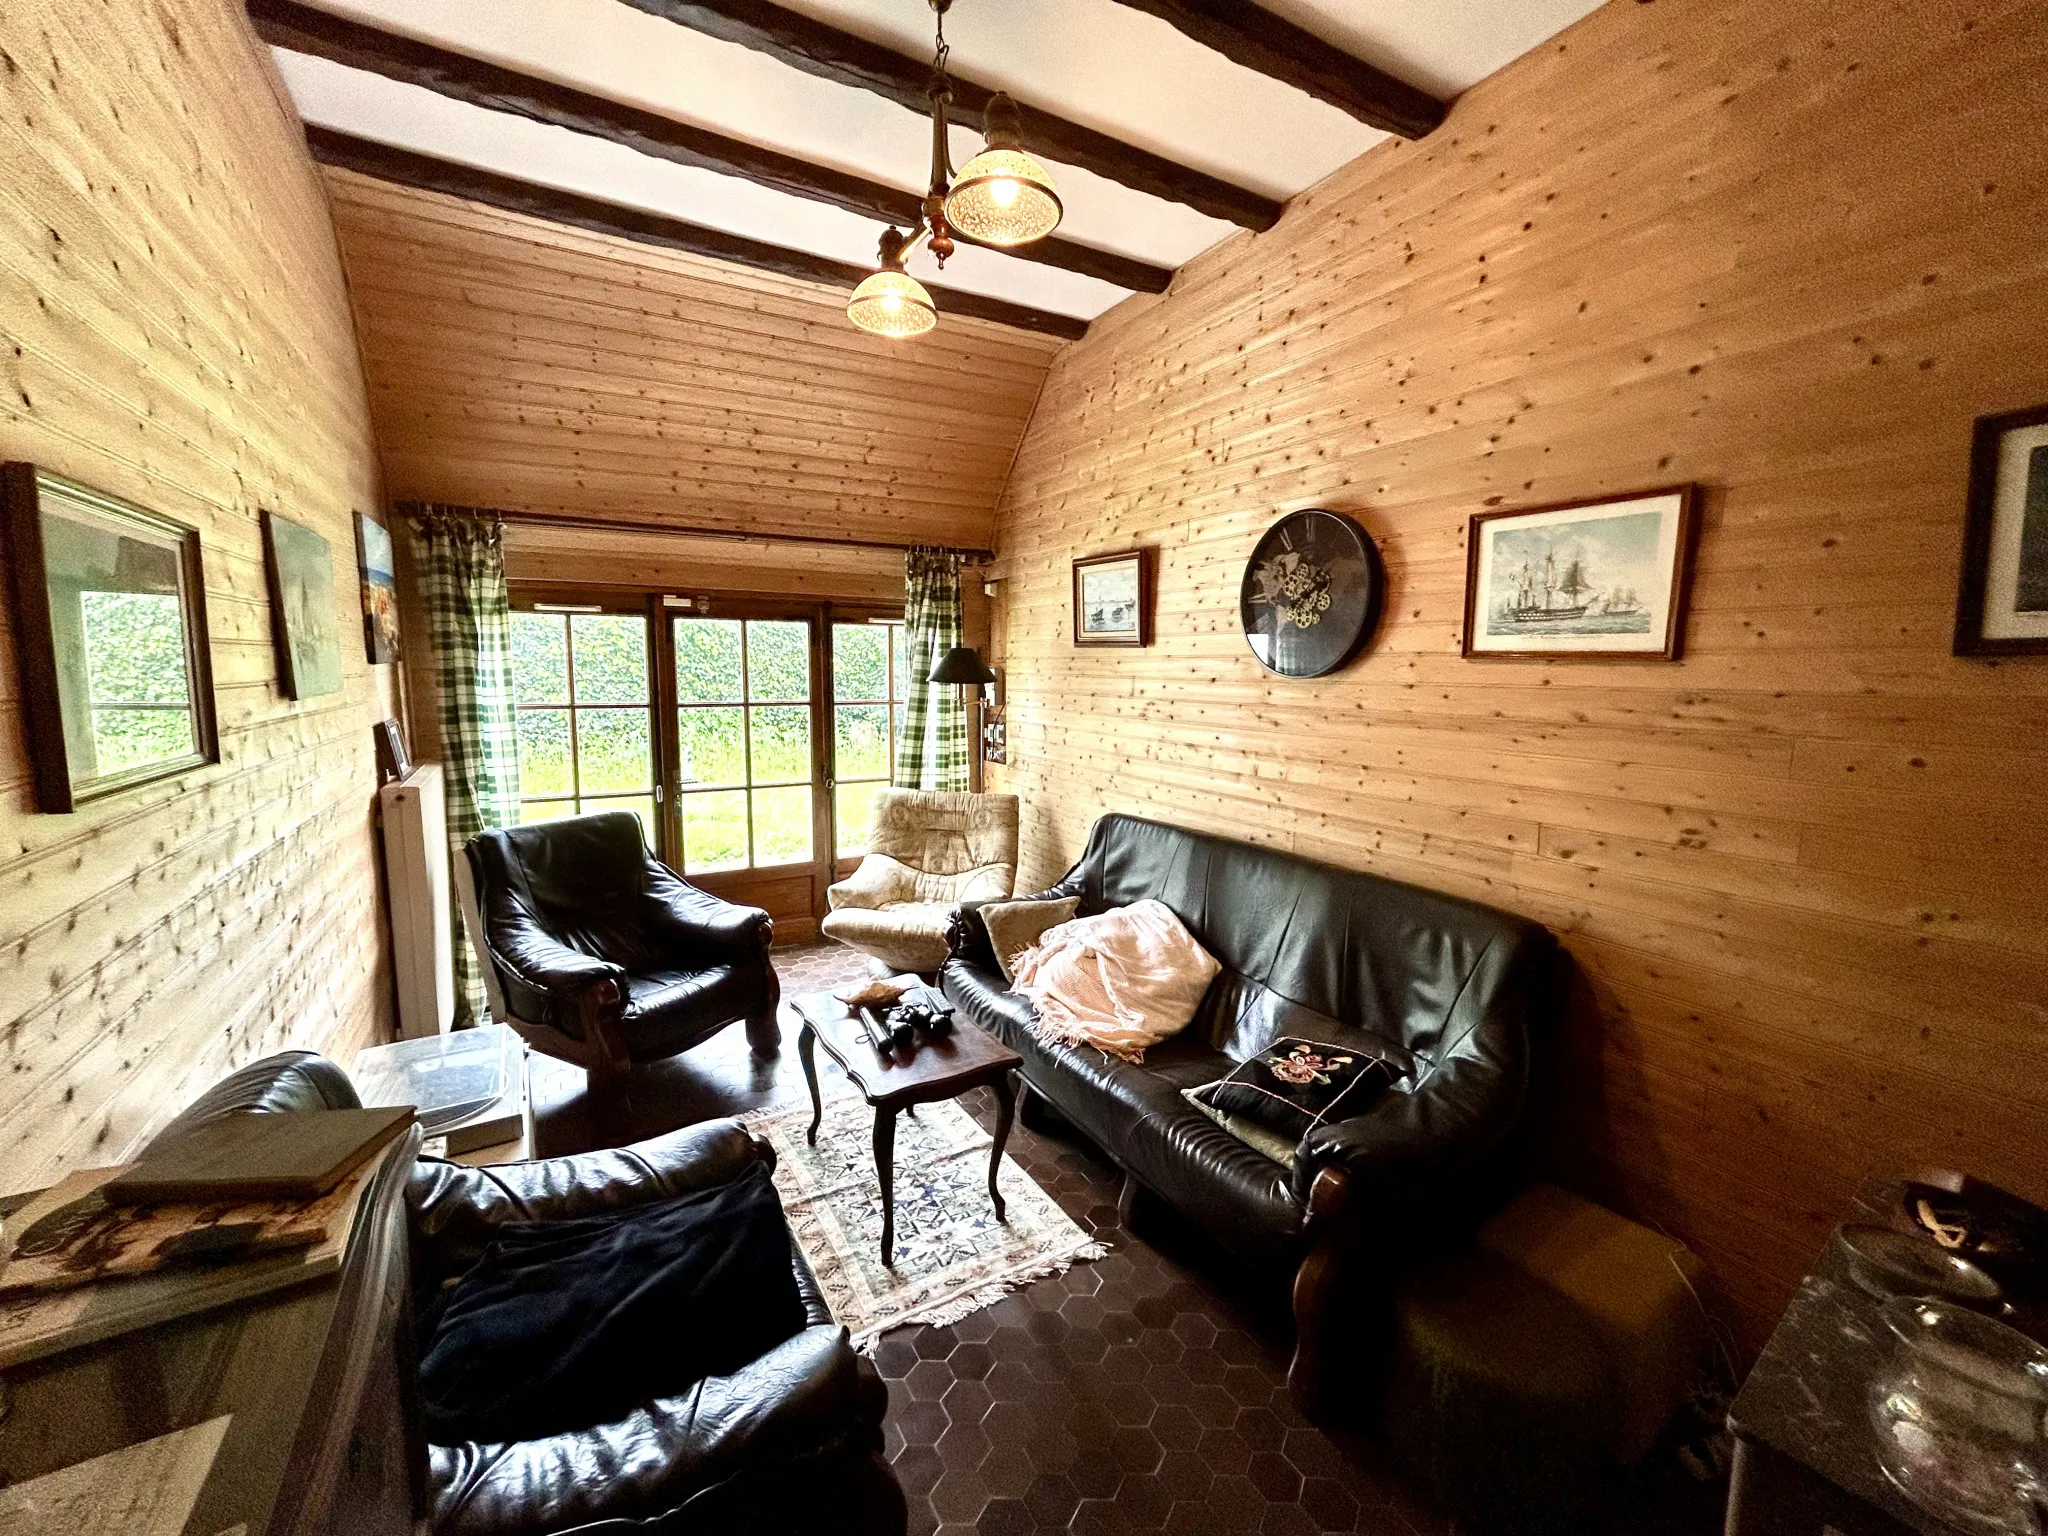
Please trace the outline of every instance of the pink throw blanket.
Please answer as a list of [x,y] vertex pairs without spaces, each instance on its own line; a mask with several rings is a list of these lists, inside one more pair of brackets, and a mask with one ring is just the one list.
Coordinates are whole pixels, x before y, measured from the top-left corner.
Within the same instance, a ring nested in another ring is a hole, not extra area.
[[1051,928],[1014,963],[1013,989],[1031,998],[1036,1010],[1035,1031],[1042,1040],[1090,1045],[1138,1064],[1145,1049],[1187,1027],[1219,967],[1170,908],[1153,899],[1072,921]]

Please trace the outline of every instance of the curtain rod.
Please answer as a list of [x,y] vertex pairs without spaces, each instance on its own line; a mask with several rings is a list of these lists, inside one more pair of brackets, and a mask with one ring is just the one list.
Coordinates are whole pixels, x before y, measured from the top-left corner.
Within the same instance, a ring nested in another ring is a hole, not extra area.
[[394,502],[394,509],[408,511],[410,515],[432,515],[435,510],[492,518],[510,524],[718,539],[736,542],[782,542],[848,548],[907,551],[915,547],[932,547],[957,555],[969,563],[988,563],[994,558],[990,549],[933,545],[920,546],[905,542],[840,538],[821,535],[780,532],[756,532],[663,523],[636,519],[521,512],[414,501]]

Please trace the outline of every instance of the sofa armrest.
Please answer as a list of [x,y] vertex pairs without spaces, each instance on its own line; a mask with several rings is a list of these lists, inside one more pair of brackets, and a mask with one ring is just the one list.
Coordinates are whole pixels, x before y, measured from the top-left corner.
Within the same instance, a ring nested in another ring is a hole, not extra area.
[[845,907],[875,910],[892,903],[916,900],[915,874],[899,861],[886,855],[868,854],[848,879],[832,884],[827,891],[828,909],[835,910]]
[[618,964],[579,952],[556,939],[525,909],[509,904],[496,904],[485,920],[485,949],[493,962],[519,989],[544,999],[542,1022],[580,1039],[588,1037],[587,1025],[592,1017],[617,1019],[627,996],[627,974]]
[[773,1150],[728,1118],[704,1122],[619,1149],[485,1167],[422,1159],[413,1169],[406,1193],[416,1285],[429,1289],[477,1261],[500,1227],[508,1223],[567,1219],[647,1204],[731,1182],[757,1160],[773,1164]]
[[1326,1124],[1310,1132],[1297,1152],[1291,1183],[1292,1193],[1306,1207],[1319,1172],[1334,1166],[1348,1175],[1351,1213],[1392,1201],[1402,1203],[1440,1191],[1477,1166],[1512,1136],[1520,1123],[1526,1099],[1527,1067],[1519,1032],[1502,1029],[1479,1041],[1469,1039],[1410,1092],[1387,1092],[1368,1114]]
[[805,1329],[729,1376],[705,1378],[680,1395],[655,1400],[618,1422],[524,1442],[430,1448],[435,1536],[517,1536],[582,1527],[603,1520],[653,1520],[739,1472],[860,1441],[878,1429],[885,1398],[851,1349],[844,1328],[832,1325]]
[[947,935],[951,957],[995,973],[1001,971],[984,923],[979,914],[982,907],[1004,901],[1032,901],[1059,900],[1084,894],[1080,879],[1070,876],[1054,886],[1039,892],[1011,896],[964,900],[955,905],[949,915]]
[[691,885],[663,865],[651,864],[644,900],[645,918],[649,931],[670,940],[694,956],[736,965],[764,959],[772,943],[773,921],[764,909],[732,903]]

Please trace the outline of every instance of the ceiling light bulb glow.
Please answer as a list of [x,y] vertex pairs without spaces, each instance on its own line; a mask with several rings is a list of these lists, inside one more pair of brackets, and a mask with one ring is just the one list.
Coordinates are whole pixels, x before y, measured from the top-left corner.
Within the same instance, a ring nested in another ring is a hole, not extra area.
[[990,183],[988,191],[991,200],[997,207],[1008,208],[1014,204],[1019,194],[1019,184],[1010,178],[1000,178]]

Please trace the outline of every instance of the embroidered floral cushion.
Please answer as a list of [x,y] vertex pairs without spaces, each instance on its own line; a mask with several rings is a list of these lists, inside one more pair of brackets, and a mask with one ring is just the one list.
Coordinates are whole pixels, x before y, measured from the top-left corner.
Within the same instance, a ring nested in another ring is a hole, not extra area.
[[1199,1104],[1278,1132],[1296,1144],[1320,1123],[1362,1115],[1384,1094],[1399,1073],[1391,1064],[1362,1050],[1287,1035],[1244,1062],[1225,1077],[1194,1092]]

